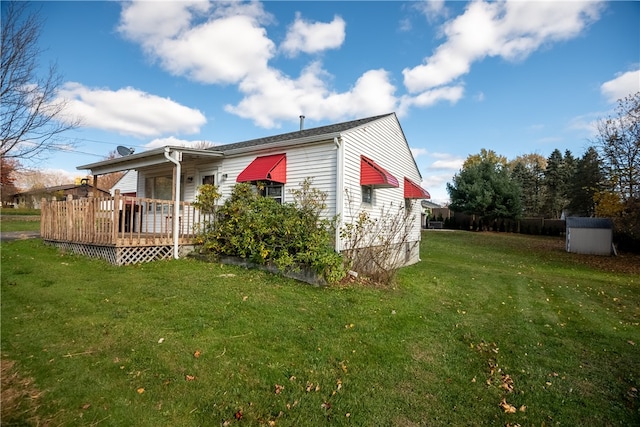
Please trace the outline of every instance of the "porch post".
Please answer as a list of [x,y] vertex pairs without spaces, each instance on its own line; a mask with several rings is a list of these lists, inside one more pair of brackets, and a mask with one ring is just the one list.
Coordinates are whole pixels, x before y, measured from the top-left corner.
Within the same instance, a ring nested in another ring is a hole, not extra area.
[[[175,164],[174,173],[174,202],[173,225],[173,255],[174,259],[179,259],[179,227],[180,223],[179,218],[180,189],[181,161],[181,152],[177,151],[171,152],[169,147],[165,147],[165,158]],[[175,153],[175,156],[171,155]]]

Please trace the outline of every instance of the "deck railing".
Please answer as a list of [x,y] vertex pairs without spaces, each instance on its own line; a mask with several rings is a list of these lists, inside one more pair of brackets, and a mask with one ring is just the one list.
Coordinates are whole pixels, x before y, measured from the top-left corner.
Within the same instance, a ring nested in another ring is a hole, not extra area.
[[[134,246],[146,246],[173,244],[174,212],[174,201],[126,196],[120,195],[118,190],[112,197],[100,198],[91,197],[74,200],[70,195],[66,200],[41,201],[41,237],[45,240],[97,245]],[[200,226],[212,218],[202,213],[189,202],[179,202],[178,236],[180,244],[192,244]]]

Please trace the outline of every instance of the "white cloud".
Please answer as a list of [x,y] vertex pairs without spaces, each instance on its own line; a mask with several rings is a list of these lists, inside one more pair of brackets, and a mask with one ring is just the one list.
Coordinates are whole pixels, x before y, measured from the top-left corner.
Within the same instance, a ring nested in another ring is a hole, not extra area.
[[619,99],[623,98],[640,90],[640,69],[638,70],[625,72],[620,74],[615,78],[602,84],[600,88],[602,95],[606,97],[608,102],[613,103]]
[[430,165],[429,168],[431,170],[448,170],[457,171],[461,169],[465,159],[454,158],[447,159],[437,160]]
[[162,147],[167,146],[186,147],[193,148],[200,148],[200,149],[214,146],[219,145],[211,141],[203,140],[187,140],[178,138],[174,136],[171,136],[163,138],[156,138],[144,145],[145,149],[150,149]]
[[454,104],[461,99],[464,93],[464,87],[460,85],[454,86],[441,87],[425,91],[417,95],[405,95],[401,97],[399,109],[399,115],[402,116],[412,107],[428,107],[433,105],[440,101],[448,101],[452,104]]
[[[238,105],[226,105],[225,110],[244,118],[252,119],[256,125],[268,128],[277,127],[279,121],[297,121],[300,114],[306,115],[308,119],[320,119],[324,118],[333,120],[349,117],[380,114],[394,111],[396,106],[395,88],[389,81],[388,73],[383,70],[373,70],[365,72],[349,91],[338,93],[330,90],[324,80],[328,75],[319,62],[314,62],[301,73],[300,77],[294,80],[274,70],[241,82],[240,89],[246,96]],[[277,110],[272,107],[278,105]]]
[[437,18],[444,17],[448,17],[448,10],[445,6],[445,0],[424,0],[412,3],[413,7],[420,11],[423,15],[427,18],[428,22],[434,22]]
[[289,28],[285,39],[280,48],[289,56],[296,56],[299,52],[310,53],[315,53],[330,49],[335,49],[340,47],[343,43],[345,39],[345,32],[346,22],[340,17],[336,15],[330,23],[314,22],[305,21],[297,12],[295,21]]
[[77,83],[67,83],[59,89],[58,97],[67,100],[67,111],[69,115],[80,119],[83,126],[126,134],[141,137],[156,136],[171,133],[197,133],[206,122],[206,117],[198,110],[184,106],[170,99],[152,95],[130,87],[115,90],[89,88]]
[[412,154],[414,158],[414,159],[420,156],[422,156],[428,154],[428,151],[424,148],[410,148]]
[[184,76],[202,83],[236,83],[252,73],[263,72],[275,52],[275,44],[266,36],[266,30],[260,25],[271,20],[270,14],[265,13],[260,3],[212,2],[163,2],[161,8],[154,2],[143,1],[124,4],[119,30],[127,38],[141,44],[147,54],[153,59],[159,62],[164,69],[175,75]]
[[446,41],[438,47],[433,55],[425,59],[425,63],[412,68],[404,68],[403,73],[405,86],[410,92],[415,93],[450,83],[469,72],[472,63],[488,57],[498,56],[508,60],[522,60],[539,48],[550,43],[570,39],[577,36],[591,23],[598,19],[602,4],[598,2],[557,2],[517,1],[488,3],[483,1],[476,1],[469,4],[465,13],[444,24],[443,31]]

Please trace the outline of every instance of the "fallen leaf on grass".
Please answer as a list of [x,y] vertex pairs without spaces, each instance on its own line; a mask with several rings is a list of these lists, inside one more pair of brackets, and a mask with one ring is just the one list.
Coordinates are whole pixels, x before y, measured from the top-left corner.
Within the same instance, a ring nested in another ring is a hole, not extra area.
[[331,408],[331,404],[329,402],[325,402],[321,404],[321,407],[326,410],[332,409]]
[[514,387],[513,383],[513,379],[507,374],[502,374],[502,381],[500,387],[508,392],[513,392],[513,387]]
[[500,406],[504,411],[506,413],[515,413],[517,412],[516,407],[506,402],[506,399],[503,399],[500,404]]
[[145,389],[141,387],[136,390],[138,394],[143,394],[145,391]]
[[185,377],[186,381],[193,381],[197,378],[195,376],[191,375],[186,375]]
[[275,384],[275,394],[280,394],[284,388],[285,387],[279,384]]
[[236,412],[234,416],[236,420],[241,420],[243,418],[243,414],[240,410]]
[[519,409],[520,412],[525,412],[527,408],[525,405],[522,405]]
[[196,350],[193,354],[193,355],[195,358],[199,358],[201,355],[202,354],[200,350]]
[[82,408],[84,410],[86,410],[90,408],[91,406],[91,404],[89,403],[87,403],[83,405]]
[[158,341],[159,344],[163,343],[165,339],[166,338],[160,338]]
[[634,341],[630,340],[626,341],[629,342],[627,343],[633,346],[637,345],[636,344]]

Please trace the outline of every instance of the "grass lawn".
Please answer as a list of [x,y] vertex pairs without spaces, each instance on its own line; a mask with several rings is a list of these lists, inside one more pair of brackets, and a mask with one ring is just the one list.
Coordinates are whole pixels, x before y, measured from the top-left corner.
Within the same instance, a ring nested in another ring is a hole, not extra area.
[[40,231],[40,210],[32,209],[16,209],[4,208],[0,210],[0,231],[4,232],[23,231]]
[[621,426],[640,425],[640,257],[597,258],[565,253],[562,240],[509,234],[428,231],[423,234],[421,263],[401,269],[395,289],[364,288],[354,285],[321,289],[257,271],[185,259],[122,267],[59,252],[34,239],[2,244],[1,287],[2,423],[23,425],[178,426],[259,425],[294,426],[347,425],[367,426],[558,425]]

